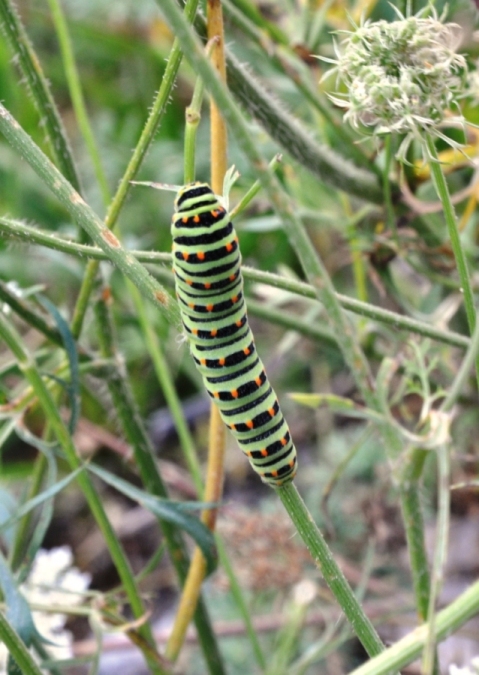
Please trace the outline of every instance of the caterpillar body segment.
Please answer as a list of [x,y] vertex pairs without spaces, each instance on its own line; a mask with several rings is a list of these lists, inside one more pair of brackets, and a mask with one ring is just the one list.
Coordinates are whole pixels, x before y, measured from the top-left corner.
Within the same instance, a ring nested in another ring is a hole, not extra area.
[[241,259],[236,233],[227,213],[209,186],[204,183],[193,183],[180,189],[175,200],[175,211],[172,222],[172,253],[177,295],[184,327],[193,357],[201,375],[208,393],[218,406],[223,420],[233,434],[255,470],[264,482],[275,488],[293,480],[297,468],[296,450],[275,393],[268,380],[262,363],[256,351],[253,336],[248,323],[243,293],[243,281],[240,269]]

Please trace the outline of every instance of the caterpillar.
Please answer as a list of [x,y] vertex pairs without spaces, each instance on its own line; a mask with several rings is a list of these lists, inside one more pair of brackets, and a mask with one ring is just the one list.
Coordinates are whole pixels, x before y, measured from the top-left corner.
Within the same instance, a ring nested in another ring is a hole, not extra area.
[[253,337],[247,318],[240,265],[241,259],[237,235],[226,211],[208,184],[196,182],[182,187],[177,193],[172,221],[172,256],[176,290],[182,321],[192,355],[209,395],[218,406],[222,418],[262,481],[274,487],[278,487],[294,479],[297,466],[296,450],[275,393],[268,380],[261,360],[257,354]]

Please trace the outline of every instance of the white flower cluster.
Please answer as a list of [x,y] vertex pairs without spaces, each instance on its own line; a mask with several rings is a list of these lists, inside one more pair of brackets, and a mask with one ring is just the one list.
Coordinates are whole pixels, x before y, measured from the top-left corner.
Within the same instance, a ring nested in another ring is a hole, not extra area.
[[467,81],[467,65],[464,57],[455,52],[459,44],[461,28],[456,24],[443,24],[435,16],[422,19],[419,15],[405,18],[401,15],[400,20],[391,23],[383,21],[365,23],[343,41],[338,51],[335,70],[349,91],[343,98],[332,96],[334,103],[348,109],[345,116],[353,126],[374,126],[377,134],[394,132],[407,133],[421,129],[426,131],[442,122],[445,114],[466,91]]
[[463,667],[459,667],[453,664],[454,665],[449,666],[449,675],[479,675],[479,656],[472,658],[469,666]]
[[[71,551],[67,545],[49,550],[39,550],[36,556],[27,581],[21,586],[21,590],[28,603],[32,606],[43,606],[46,610],[50,607],[73,607],[79,605],[83,600],[83,595],[90,582],[90,575],[80,572],[77,568],[72,567],[73,559]],[[51,643],[45,645],[48,652],[53,659],[65,659],[73,656],[72,647],[72,634],[64,628],[67,618],[65,614],[34,610],[32,613],[35,625],[40,635]],[[0,675],[6,674],[8,653],[3,643],[0,646]]]

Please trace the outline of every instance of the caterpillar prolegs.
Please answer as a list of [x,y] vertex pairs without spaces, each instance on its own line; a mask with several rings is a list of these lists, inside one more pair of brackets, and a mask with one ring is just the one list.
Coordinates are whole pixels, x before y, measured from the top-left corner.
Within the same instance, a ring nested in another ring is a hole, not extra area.
[[180,189],[175,200],[175,213],[172,220],[173,260],[176,288],[183,323],[194,360],[202,376],[207,391],[219,408],[222,418],[235,437],[254,469],[265,483],[276,487],[293,480],[297,466],[296,450],[287,424],[280,409],[276,395],[269,382],[262,363],[256,351],[253,336],[248,323],[243,292],[243,281],[240,269],[241,258],[236,234],[226,211],[208,185],[204,183],[193,183]]

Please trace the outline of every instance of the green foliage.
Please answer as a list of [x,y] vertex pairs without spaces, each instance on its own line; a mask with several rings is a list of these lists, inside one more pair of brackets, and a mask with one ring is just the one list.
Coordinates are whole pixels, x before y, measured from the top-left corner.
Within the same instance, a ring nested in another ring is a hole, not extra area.
[[[71,541],[79,550],[78,531],[99,528],[113,562],[99,600],[85,594],[81,611],[97,634],[133,619],[129,632],[153,674],[173,672],[157,651],[147,609],[136,575],[150,568],[144,558],[134,571],[113,526],[109,508],[139,503],[155,515],[151,538],[161,531],[181,586],[190,563],[182,532],[195,537],[213,570],[216,557],[211,535],[193,514],[185,512],[168,496],[166,456],[187,469],[201,496],[201,451],[207,444],[201,422],[191,433],[182,403],[203,389],[189,354],[178,338],[179,318],[169,260],[172,195],[131,186],[133,179],[183,184],[184,113],[198,76],[229,122],[230,158],[242,174],[229,195],[232,210],[256,180],[262,189],[234,218],[239,234],[252,324],[269,377],[283,400],[299,456],[296,484],[306,493],[310,514],[293,486],[277,492],[333,595],[321,588],[316,570],[306,564],[301,573],[314,589],[306,601],[295,587],[255,592],[237,583],[234,598],[207,585],[194,618],[204,662],[191,655],[191,673],[259,672],[295,675],[328,671],[328,654],[334,652],[348,672],[355,663],[345,643],[353,631],[371,656],[355,673],[366,675],[395,672],[425,652],[424,675],[435,673],[434,644],[479,610],[477,583],[438,615],[435,608],[444,572],[451,482],[477,488],[477,386],[479,330],[474,269],[477,255],[474,174],[466,158],[478,155],[477,133],[473,125],[461,153],[452,152],[466,139],[456,120],[478,125],[477,45],[467,38],[456,55],[455,28],[443,27],[421,2],[425,18],[409,17],[404,6],[377,1],[359,31],[351,30],[350,16],[359,24],[362,3],[272,3],[267,10],[249,1],[226,2],[229,91],[222,87],[174,1],[142,2],[91,0],[22,4],[18,13],[9,0],[0,0],[0,101],[0,331],[0,459],[2,467],[0,526],[2,538],[0,636],[11,652],[9,670],[63,672],[37,639],[28,598],[19,588],[43,543],[65,544],[56,534],[65,502],[87,504],[71,523]],[[390,610],[399,613],[409,590],[423,626],[409,639],[385,650],[362,605],[361,591],[354,596],[313,520],[337,536],[336,547],[368,576],[350,582],[360,590],[389,570]],[[165,434],[160,463],[146,429],[148,416],[167,402],[180,442]],[[419,45],[420,79],[404,72],[384,94],[370,68],[386,66],[399,72],[414,41]],[[239,531],[249,544],[251,568],[274,561],[286,536],[270,531],[256,535],[270,545],[269,553],[254,551],[255,537]],[[208,180],[208,114],[206,105],[194,140],[197,178]],[[213,607],[215,620],[242,618],[247,627],[245,641],[223,645],[209,618]],[[477,10],[465,0],[447,4],[447,20],[476,30]],[[339,48],[343,83],[321,79],[335,53],[335,31],[348,32],[349,45]],[[424,519],[437,515],[439,525],[434,564],[430,570],[424,542]],[[81,454],[83,421],[102,431],[86,470]],[[265,638],[253,622],[255,613],[283,614],[286,620],[275,624],[275,637]],[[345,125],[335,102],[346,102],[355,126],[381,124],[367,139]],[[412,579],[399,569],[395,547],[406,538]],[[227,471],[227,485],[253,481],[242,464]],[[302,622],[320,605],[325,632]],[[393,32],[412,29],[397,61]],[[259,482],[251,484],[268,506],[272,497]],[[410,92],[393,111],[406,78]],[[368,565],[366,539],[373,538],[373,561]],[[175,478],[191,502],[191,484]],[[194,31],[203,38],[204,21],[197,17]],[[227,551],[220,549],[220,563],[228,569]],[[283,162],[267,167],[279,149]],[[196,3],[188,2],[186,12],[191,20]],[[228,584],[235,587],[234,559]],[[427,46],[417,33],[427,27]],[[395,532],[382,540],[378,532],[389,529]],[[358,67],[359,47],[367,55]],[[294,391],[289,406],[284,389]]]

